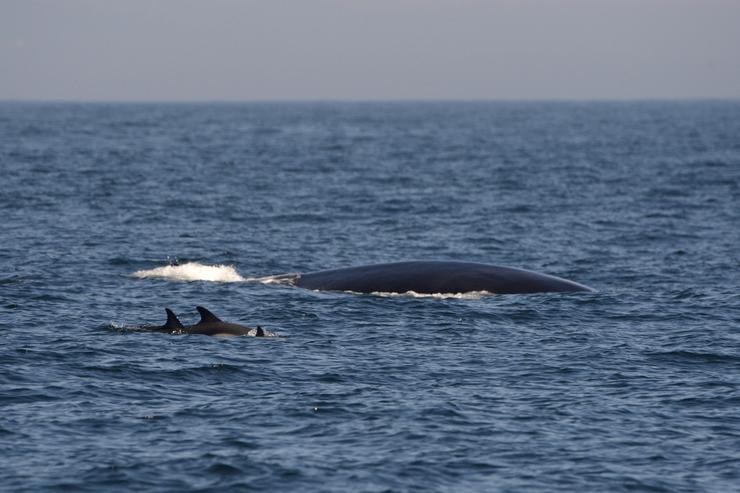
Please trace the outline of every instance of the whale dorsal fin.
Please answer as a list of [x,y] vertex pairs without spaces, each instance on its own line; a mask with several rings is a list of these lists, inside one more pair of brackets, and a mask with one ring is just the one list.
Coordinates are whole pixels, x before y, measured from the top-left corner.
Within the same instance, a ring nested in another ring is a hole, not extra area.
[[198,323],[208,323],[221,322],[221,320],[207,309],[201,306],[197,306],[196,309],[199,313],[201,315],[201,319]]
[[173,331],[178,330],[184,330],[184,327],[177,317],[169,308],[165,308],[167,315],[167,320],[163,328]]
[[265,335],[265,333],[261,326],[257,326],[255,334],[255,337],[264,337]]

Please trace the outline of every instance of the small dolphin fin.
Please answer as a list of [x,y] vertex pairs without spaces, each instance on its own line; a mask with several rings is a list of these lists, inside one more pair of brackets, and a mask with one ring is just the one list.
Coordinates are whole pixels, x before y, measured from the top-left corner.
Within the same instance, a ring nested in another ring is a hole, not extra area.
[[201,315],[201,319],[198,323],[209,323],[222,322],[221,320],[208,310],[201,306],[197,306],[196,309],[199,313]]
[[184,330],[184,327],[177,317],[169,308],[165,308],[167,315],[167,320],[163,328],[173,331],[178,330]]
[[261,326],[257,326],[255,334],[255,337],[264,337],[265,335],[265,333]]

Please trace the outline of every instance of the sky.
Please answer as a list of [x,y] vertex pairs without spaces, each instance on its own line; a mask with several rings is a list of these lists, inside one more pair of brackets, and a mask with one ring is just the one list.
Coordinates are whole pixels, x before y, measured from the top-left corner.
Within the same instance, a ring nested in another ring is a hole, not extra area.
[[0,100],[146,101],[403,100],[598,100],[740,98],[740,0],[147,0],[0,0]]

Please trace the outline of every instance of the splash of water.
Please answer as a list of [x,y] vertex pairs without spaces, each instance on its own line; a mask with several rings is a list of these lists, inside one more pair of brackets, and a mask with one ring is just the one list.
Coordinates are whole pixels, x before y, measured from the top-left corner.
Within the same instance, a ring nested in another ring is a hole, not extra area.
[[233,266],[225,265],[207,265],[196,262],[189,262],[179,265],[168,265],[146,270],[140,270],[133,273],[133,276],[139,278],[157,278],[181,281],[201,281],[224,282],[244,282],[246,279],[241,276]]

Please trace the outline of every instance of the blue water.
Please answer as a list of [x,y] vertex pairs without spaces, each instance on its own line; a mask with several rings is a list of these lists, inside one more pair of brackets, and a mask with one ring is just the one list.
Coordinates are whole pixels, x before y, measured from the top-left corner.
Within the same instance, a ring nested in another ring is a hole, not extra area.
[[[1,104],[0,114],[0,490],[7,491],[637,491],[740,491],[740,102],[683,103],[233,104],[153,105],[115,104]],[[564,277],[598,289],[596,293],[414,297],[323,293],[253,280],[264,276],[411,259],[449,259],[511,265]],[[137,332],[131,326],[164,323],[164,307],[171,307],[186,324],[196,322],[195,305],[203,305],[226,320],[265,327],[274,337],[217,338]],[[196,279],[134,274],[164,268],[175,260]],[[209,267],[224,278],[198,280]]]

